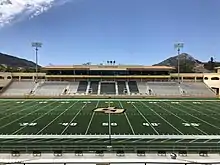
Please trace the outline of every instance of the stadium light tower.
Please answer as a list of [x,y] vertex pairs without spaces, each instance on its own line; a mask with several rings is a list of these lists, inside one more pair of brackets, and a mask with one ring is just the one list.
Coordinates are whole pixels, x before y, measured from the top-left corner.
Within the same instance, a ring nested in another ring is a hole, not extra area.
[[174,43],[174,47],[177,51],[178,57],[178,67],[177,65],[178,69],[177,67],[178,73],[178,83],[180,83],[180,60],[179,55],[180,57],[180,51],[184,46],[184,44],[182,43],[176,43],[175,45]]
[[39,48],[43,47],[42,46],[42,43],[38,42],[32,42],[32,47],[35,48],[35,61],[36,65],[35,69],[36,73],[36,77],[35,79],[37,82],[38,78],[38,52]]

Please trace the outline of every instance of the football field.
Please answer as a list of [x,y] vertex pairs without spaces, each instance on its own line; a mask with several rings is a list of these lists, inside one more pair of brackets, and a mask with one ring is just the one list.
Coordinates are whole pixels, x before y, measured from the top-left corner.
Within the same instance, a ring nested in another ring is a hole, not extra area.
[[[135,99],[119,99],[115,100],[107,99],[38,99],[9,100],[5,99],[0,101],[0,140],[1,146],[8,144],[13,144],[30,143],[30,140],[37,142],[48,142],[48,144],[57,143],[61,142],[66,144],[75,143],[79,144],[84,142],[84,144],[103,143],[109,143],[109,138],[111,144],[124,144],[130,142],[134,144],[143,143],[159,143],[167,144],[171,142],[177,144],[182,142],[186,143],[210,145],[214,147],[218,147],[220,140],[220,104],[219,100],[177,100],[157,99],[153,100]],[[73,143],[72,139],[76,139]]]

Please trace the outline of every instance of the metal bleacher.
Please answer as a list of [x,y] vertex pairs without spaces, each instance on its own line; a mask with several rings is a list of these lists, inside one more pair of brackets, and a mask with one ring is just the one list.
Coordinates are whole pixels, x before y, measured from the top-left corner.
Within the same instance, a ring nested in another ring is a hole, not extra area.
[[8,87],[2,94],[2,96],[22,96],[30,93],[30,91],[34,88],[35,84],[33,81],[29,80],[24,80],[20,81],[13,81]]
[[116,94],[115,83],[116,82],[101,82],[101,89],[100,94],[110,94],[115,95]]
[[86,93],[86,91],[88,83],[87,81],[80,81],[77,89],[77,93],[82,94],[82,93]]
[[217,96],[215,94],[205,83],[201,82],[182,82],[180,85],[181,89],[182,89],[184,94],[186,95],[193,96],[202,96],[213,97]]
[[91,81],[90,86],[90,92],[89,93],[93,94],[97,94],[98,92],[99,81]]
[[117,82],[118,86],[118,93],[119,95],[123,95],[127,93],[127,89],[126,86],[125,81],[119,81]]
[[47,95],[52,96],[54,96],[61,95],[64,89],[67,87],[68,83],[68,82],[52,81],[45,81],[45,82],[41,84],[36,88],[38,89],[35,89],[34,95],[47,96]]
[[128,83],[130,92],[131,94],[134,93],[136,94],[139,93],[139,88],[138,90],[137,82],[135,81],[129,81]]
[[172,96],[180,96],[181,94],[179,86],[180,85],[176,82],[147,82],[147,84],[149,87],[149,89],[151,89],[155,95],[162,96],[168,95],[169,97],[169,95]]

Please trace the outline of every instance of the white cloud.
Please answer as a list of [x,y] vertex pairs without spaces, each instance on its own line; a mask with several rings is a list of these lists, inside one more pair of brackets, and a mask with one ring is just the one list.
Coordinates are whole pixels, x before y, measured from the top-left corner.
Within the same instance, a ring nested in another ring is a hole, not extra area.
[[55,5],[61,5],[67,2],[72,0],[0,0],[0,28],[6,25],[20,20],[26,17],[28,17],[32,18],[46,11]]

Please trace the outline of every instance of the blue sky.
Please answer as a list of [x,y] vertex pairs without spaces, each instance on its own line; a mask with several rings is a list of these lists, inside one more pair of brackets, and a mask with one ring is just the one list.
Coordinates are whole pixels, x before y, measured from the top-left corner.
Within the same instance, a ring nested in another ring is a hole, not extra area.
[[116,60],[117,63],[124,64],[136,64],[151,65],[171,56],[176,54],[173,44],[179,41],[185,44],[183,52],[186,52],[203,61],[208,61],[211,56],[220,61],[220,0],[76,0],[53,8],[42,14],[32,19],[26,19],[0,29],[0,51],[6,53],[31,60],[34,59],[34,53],[31,47],[31,41],[40,41],[44,44],[39,53],[39,61],[41,65],[56,64],[64,65],[67,64],[81,64],[87,62],[91,62],[97,64],[109,60]]

